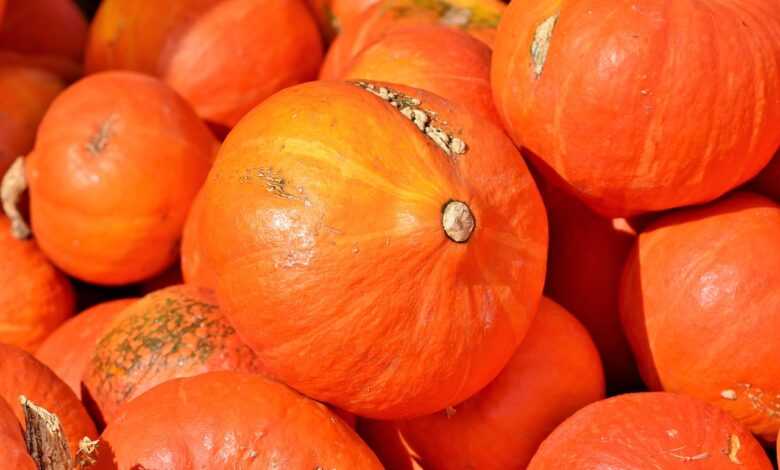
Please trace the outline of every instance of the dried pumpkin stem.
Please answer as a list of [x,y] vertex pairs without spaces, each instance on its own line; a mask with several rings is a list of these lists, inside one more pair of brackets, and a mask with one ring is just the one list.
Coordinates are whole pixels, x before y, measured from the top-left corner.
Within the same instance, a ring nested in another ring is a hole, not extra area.
[[449,239],[457,243],[466,243],[469,239],[475,227],[475,218],[468,205],[463,202],[455,200],[450,200],[444,207],[442,213],[442,226],[445,233]]
[[24,161],[24,157],[18,157],[13,163],[3,177],[0,186],[0,198],[2,201],[3,210],[8,217],[11,223],[11,235],[18,239],[26,239],[31,235],[31,231],[19,209],[19,205],[22,194],[27,190],[27,182],[25,174]]
[[73,463],[66,439],[58,417],[54,414],[35,404],[23,396],[19,397],[25,416],[25,441],[28,452],[36,463],[39,470],[73,470]]

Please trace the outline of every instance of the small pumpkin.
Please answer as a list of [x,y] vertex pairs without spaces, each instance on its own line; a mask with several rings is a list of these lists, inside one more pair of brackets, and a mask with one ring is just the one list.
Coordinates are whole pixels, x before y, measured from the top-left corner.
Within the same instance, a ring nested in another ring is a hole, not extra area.
[[777,340],[780,323],[780,207],[769,199],[749,193],[737,193],[706,206],[687,209],[660,218],[641,233],[625,267],[621,290],[621,313],[624,326],[643,378],[650,388],[690,395],[717,405],[729,412],[754,433],[769,441],[775,440],[780,426],[780,344]]
[[408,444],[404,441],[396,424],[390,421],[379,421],[361,418],[357,422],[357,432],[366,443],[374,452],[383,465],[386,470],[418,470],[421,468],[417,462],[412,450],[408,446]]
[[[119,414],[103,433],[98,449],[98,461],[93,470],[142,468],[266,468],[364,470],[382,469],[381,465],[368,448],[348,426],[324,406],[262,376],[225,371],[202,374],[194,377],[172,380],[159,385],[123,406]],[[175,421],[160,419],[161,416],[176,416]]]
[[535,2],[511,2],[503,16],[494,51],[491,76],[496,107],[512,139],[539,156],[536,166],[559,176],[594,209],[608,217],[621,217],[712,201],[756,175],[780,145],[780,12],[776,0],[740,0],[693,2],[617,2],[610,0],[543,0]]
[[500,19],[506,5],[497,0],[383,0],[367,9],[351,23],[346,24],[329,49],[319,75],[320,79],[331,80],[343,76],[356,56],[363,50],[390,32],[413,27],[439,25],[463,30],[491,46]]
[[0,401],[4,400],[9,404],[20,423],[24,426],[24,415],[22,407],[18,405],[22,395],[57,415],[67,438],[70,451],[74,457],[79,448],[78,443],[83,437],[96,438],[97,434],[94,424],[79,400],[72,390],[47,367],[28,353],[16,347],[0,343]]
[[660,468],[667,470],[732,470],[736,468],[748,468],[758,470],[771,470],[772,466],[757,440],[726,413],[716,407],[687,396],[658,392],[647,392],[621,395],[589,405],[576,413],[557,428],[542,444],[530,464],[527,470],[583,470],[597,468],[629,468],[633,469]]
[[490,84],[490,60],[491,52],[488,46],[464,32],[439,26],[431,26],[406,29],[388,34],[363,50],[354,59],[342,79],[364,79],[405,85],[430,91],[448,100],[460,104],[500,126],[500,122],[493,105]]
[[543,298],[539,310],[526,337],[499,376],[486,387],[464,402],[432,415],[399,423],[402,434],[419,455],[422,466],[427,470],[459,468],[464,469],[494,469],[525,468],[541,442],[562,422],[580,408],[604,398],[605,390],[602,366],[598,351],[586,330],[570,313],[549,299]]
[[773,159],[765,169],[759,174],[754,183],[756,191],[780,202],[780,150],[775,155]]
[[[37,470],[37,466],[28,453],[21,430],[20,424],[6,400],[0,399],[0,458],[6,468],[17,470]],[[2,1],[0,1],[0,12],[2,9]]]
[[547,246],[547,222],[536,186],[516,149],[500,129],[462,107],[427,92],[406,87],[370,83],[314,82],[284,90],[254,109],[227,137],[205,186],[199,238],[217,276],[219,301],[235,328],[260,357],[270,374],[305,394],[361,416],[383,419],[419,416],[456,404],[479,390],[498,374],[526,333],[541,297]]
[[210,132],[186,103],[163,83],[154,78],[131,72],[107,72],[88,77],[71,86],[53,102],[40,125],[34,150],[25,160],[25,172],[29,185],[32,227],[37,241],[44,253],[65,272],[84,281],[105,285],[122,285],[147,279],[163,271],[177,259],[179,241],[189,207],[206,176],[218,144]]
[[34,241],[23,241],[12,237],[10,222],[0,214],[0,267],[0,317],[0,342],[15,345],[32,353],[46,337],[73,314],[75,309],[75,301],[73,289],[67,278],[55,268],[51,264],[41,252]]
[[26,155],[33,147],[37,127],[52,100],[64,89],[64,83],[56,76],[44,70],[27,67],[0,65],[0,175],[4,174],[16,158],[22,155]]
[[188,286],[174,286],[148,295],[123,310],[103,329],[84,372],[83,383],[89,395],[89,401],[95,404],[97,413],[106,424],[113,421],[121,405],[157,385],[174,378],[185,377],[216,370],[230,370],[252,372],[259,372],[263,369],[256,356],[243,342],[221,312],[211,290]]
[[88,362],[92,358],[96,344],[105,329],[122,310],[133,303],[136,299],[122,299],[103,303],[90,308],[65,322],[47,337],[35,353],[35,357],[47,366],[70,387],[77,396],[81,399],[81,381]]
[[184,228],[181,246],[181,271],[185,282],[189,284],[212,289],[216,289],[217,283],[217,278],[210,263],[204,257],[199,237],[202,200],[202,191],[197,195],[188,215]]
[[166,11],[161,14],[159,0],[107,0],[102,2],[91,27],[86,56],[86,72],[91,73],[111,69],[135,70],[158,76],[191,103],[202,119],[231,128],[244,114],[273,93],[286,87],[315,78],[322,59],[322,47],[320,34],[304,0],[174,0],[166,2]]

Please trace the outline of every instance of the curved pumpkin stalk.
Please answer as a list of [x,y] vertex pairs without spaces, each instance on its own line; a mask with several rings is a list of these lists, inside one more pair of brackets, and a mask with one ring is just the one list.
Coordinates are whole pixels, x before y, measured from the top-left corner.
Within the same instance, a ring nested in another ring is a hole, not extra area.
[[11,223],[11,235],[18,239],[25,239],[31,236],[31,231],[28,225],[20,211],[18,206],[22,195],[27,189],[27,182],[24,170],[24,157],[19,156],[13,163],[3,177],[0,186],[0,198],[2,201],[3,210],[8,217]]

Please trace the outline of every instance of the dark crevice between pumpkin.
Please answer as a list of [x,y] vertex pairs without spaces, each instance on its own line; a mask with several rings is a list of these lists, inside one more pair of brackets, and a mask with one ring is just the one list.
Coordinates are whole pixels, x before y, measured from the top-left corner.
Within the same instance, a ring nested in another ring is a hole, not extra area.
[[31,231],[21,212],[20,207],[21,200],[23,195],[27,189],[27,180],[25,175],[24,158],[20,156],[16,159],[3,176],[0,186],[0,198],[2,201],[3,210],[11,222],[11,233],[14,238],[21,239],[26,239],[31,235]]
[[450,200],[442,206],[442,227],[448,239],[456,243],[467,243],[471,236],[476,226],[476,220],[470,208],[465,202],[454,200]]

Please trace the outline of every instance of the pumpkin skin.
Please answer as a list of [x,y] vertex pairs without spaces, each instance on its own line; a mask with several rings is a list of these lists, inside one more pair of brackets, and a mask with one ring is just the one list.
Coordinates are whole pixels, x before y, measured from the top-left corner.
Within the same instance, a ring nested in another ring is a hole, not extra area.
[[[108,426],[101,438],[95,470],[142,468],[207,468],[211,469],[264,468],[373,470],[383,468],[368,448],[348,426],[324,406],[262,376],[223,371],[169,381],[154,388],[123,406],[116,420]],[[175,422],[159,419],[160,416],[176,416]]]
[[[322,45],[319,31],[303,0],[178,0],[165,3],[169,10],[161,16],[158,0],[107,0],[102,3],[91,28],[87,49],[86,68],[88,73],[110,69],[130,69],[157,75],[190,102],[201,118],[230,128],[249,110],[275,92],[286,87],[315,78],[322,59]],[[263,47],[245,47],[252,44],[262,44]]]
[[87,32],[87,22],[73,0],[8,0],[5,10],[5,15],[0,26],[0,48],[30,55],[62,57],[77,63],[82,61]]
[[221,312],[211,290],[182,285],[168,288],[148,295],[119,313],[105,329],[84,372],[83,383],[105,423],[113,422],[119,406],[157,385],[168,380],[219,370],[258,372],[263,370],[256,356],[243,342]]
[[[640,235],[626,265],[621,286],[621,312],[623,323],[644,380],[650,388],[685,394],[710,402],[729,412],[754,433],[769,441],[774,441],[780,427],[780,416],[777,411],[780,406],[780,364],[777,360],[780,350],[776,335],[780,328],[780,253],[777,248],[780,237],[780,207],[768,199],[749,193],[737,193],[707,206],[684,210],[659,219]],[[750,348],[745,348],[745,338],[750,338]]]
[[25,155],[32,149],[37,127],[50,103],[64,88],[64,84],[59,78],[44,70],[26,67],[14,66],[0,66],[0,175],[4,174],[15,159],[20,156]]
[[80,440],[84,437],[97,438],[97,433],[94,424],[79,400],[72,390],[47,367],[28,353],[20,349],[0,342],[0,401],[4,400],[9,404],[20,423],[24,426],[24,412],[18,401],[21,394],[58,416],[69,445],[70,452],[75,455]]
[[[8,404],[4,400],[0,399],[0,458],[5,466],[17,470],[37,470],[37,466],[28,453],[21,430],[20,424]],[[2,10],[2,3],[0,0],[0,15]]]
[[205,259],[199,238],[201,211],[203,195],[202,191],[198,193],[192,206],[186,222],[184,228],[181,247],[181,270],[185,283],[193,285],[212,289],[216,289],[217,283],[217,278],[209,261]]
[[640,470],[661,468],[665,470],[730,470],[736,468],[748,468],[758,470],[770,470],[772,466],[757,440],[726,413],[713,406],[687,396],[658,392],[647,392],[621,395],[589,405],[576,413],[557,428],[542,444],[528,467],[532,470],[617,468],[629,470]]
[[63,322],[73,315],[75,307],[75,300],[72,286],[64,275],[54,268],[38,248],[35,242],[18,240],[11,235],[11,225],[5,216],[0,215],[0,266],[4,267],[0,272],[0,342],[14,345],[31,352],[35,350],[42,341]]
[[437,26],[412,28],[388,34],[362,51],[354,60],[342,79],[362,79],[400,84],[430,91],[448,100],[462,105],[500,126],[500,121],[493,105],[490,84],[490,60],[491,52],[488,46],[464,32],[453,29]]
[[218,144],[208,129],[185,102],[164,84],[153,78],[130,72],[107,72],[88,77],[71,86],[52,103],[39,128],[34,150],[26,161],[26,174],[29,184],[32,227],[37,241],[46,255],[65,272],[84,281],[104,285],[122,285],[147,279],[163,271],[177,259],[179,241],[189,207],[206,176]]
[[411,450],[404,441],[395,423],[388,421],[378,421],[360,418],[357,424],[357,432],[366,443],[374,452],[383,465],[386,470],[415,470],[421,468],[413,456]]
[[665,0],[647,0],[637,3],[604,0],[545,0],[537,2],[512,2],[507,9],[498,32],[492,65],[492,82],[496,106],[512,139],[540,157],[537,166],[564,179],[575,193],[598,212],[610,217],[620,217],[711,201],[756,175],[780,144],[780,13],[775,0],[733,0],[726,2],[675,2],[673,6]]
[[[543,283],[547,238],[545,213],[537,189],[516,149],[498,128],[458,106],[422,90],[387,85],[401,93],[399,108],[416,99],[433,120],[430,124],[464,143],[465,153],[451,157],[389,103],[362,87],[376,85],[336,82],[317,82],[286,89],[253,110],[226,138],[205,187],[199,237],[218,278],[217,295],[232,324],[263,361],[270,374],[312,398],[337,406],[358,415],[380,419],[403,418],[427,414],[464,400],[495,377],[521,341],[536,311]],[[471,236],[454,243],[443,230],[442,213],[452,209],[453,201],[459,201],[476,221]],[[501,192],[481,190],[500,184]]]
[[604,398],[605,390],[602,366],[598,351],[586,330],[570,313],[549,299],[543,298],[537,315],[526,337],[499,376],[486,387],[464,402],[444,412],[400,423],[401,432],[411,446],[420,456],[421,465],[427,470],[448,469],[496,469],[525,468],[541,443],[560,423],[584,406]]
[[390,32],[421,26],[447,26],[457,29],[462,29],[492,47],[494,35],[506,5],[496,0],[384,0],[370,8],[352,22],[346,25],[329,49],[319,75],[320,79],[327,80],[337,79],[345,74],[355,57],[363,50]]
[[778,151],[773,159],[769,164],[759,175],[755,181],[754,184],[756,191],[780,202],[780,151]]
[[81,380],[88,363],[92,358],[96,344],[106,328],[117,315],[125,308],[132,304],[137,299],[121,299],[102,303],[90,308],[65,322],[47,338],[36,351],[35,357],[49,368],[70,387],[77,396],[81,399]]

